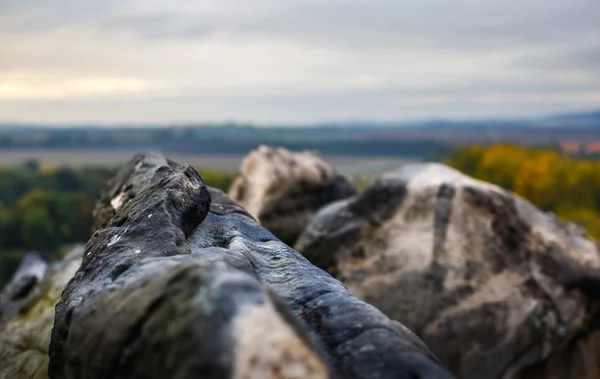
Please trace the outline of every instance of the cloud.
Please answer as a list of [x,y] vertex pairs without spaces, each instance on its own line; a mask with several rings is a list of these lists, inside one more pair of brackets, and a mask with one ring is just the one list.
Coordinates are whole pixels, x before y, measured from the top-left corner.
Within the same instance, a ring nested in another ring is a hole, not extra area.
[[541,52],[532,52],[524,55],[519,59],[514,62],[514,65],[533,70],[544,70],[550,72],[571,71],[583,74],[590,74],[589,77],[598,77],[600,74],[600,41],[600,32],[593,38],[588,40],[580,39],[575,43],[571,43]]
[[121,96],[148,92],[153,86],[143,80],[112,78],[95,78],[69,79],[54,81],[50,81],[46,78],[33,78],[29,77],[15,80],[3,80],[0,84],[0,100],[21,100],[25,101],[36,100],[54,100],[92,97]]
[[[56,121],[99,120],[192,120],[240,118],[265,122],[293,122],[297,120],[339,119],[459,117],[533,114],[596,106],[600,87],[599,67],[600,3],[596,0],[516,1],[444,0],[312,0],[302,1],[260,0],[251,3],[239,0],[176,1],[142,0],[68,0],[54,3],[47,0],[3,0],[0,7],[0,109],[4,118],[27,120],[33,116]],[[117,106],[124,100],[130,107]],[[123,109],[115,113],[105,109]]]

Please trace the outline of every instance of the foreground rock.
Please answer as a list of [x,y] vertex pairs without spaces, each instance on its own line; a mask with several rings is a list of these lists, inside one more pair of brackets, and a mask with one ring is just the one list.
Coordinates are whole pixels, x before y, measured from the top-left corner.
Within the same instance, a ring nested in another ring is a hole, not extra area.
[[299,235],[317,211],[326,204],[352,196],[356,193],[355,188],[328,163],[320,157],[310,152],[293,153],[282,148],[273,148],[261,146],[258,150],[251,152],[241,164],[240,175],[234,182],[229,193],[230,197],[242,205],[263,226],[289,245],[293,244]]
[[160,154],[152,153],[134,155],[131,161],[120,170],[113,178],[109,180],[104,191],[100,195],[93,213],[93,231],[97,230],[106,226],[122,206],[135,197],[151,183],[151,180],[158,169],[169,164],[168,160]]
[[566,225],[523,200],[492,185],[471,179],[448,167],[436,164],[415,164],[382,176],[362,194],[330,205],[318,213],[298,241],[296,248],[310,260],[342,280],[352,293],[376,306],[389,316],[402,322],[422,337],[444,364],[462,379],[558,378],[600,378],[600,321],[596,300],[600,295],[600,257],[597,246],[572,225]]
[[60,297],[65,286],[79,267],[83,250],[82,246],[76,248],[63,260],[53,263],[47,263],[39,255],[32,253],[25,258],[9,283],[0,295],[0,379],[43,379],[48,378],[47,372],[48,366],[48,348],[54,317],[54,308]]
[[[67,286],[58,305],[51,341],[49,374],[51,379],[140,378],[264,378],[268,379],[299,378],[450,378],[418,338],[400,324],[387,318],[375,308],[351,296],[341,283],[313,265],[256,223],[246,211],[219,191],[206,188],[198,174],[192,168],[141,154],[127,164],[100,199],[95,215],[115,213],[113,218],[104,217],[87,245],[81,266]],[[136,182],[127,177],[146,178]]]

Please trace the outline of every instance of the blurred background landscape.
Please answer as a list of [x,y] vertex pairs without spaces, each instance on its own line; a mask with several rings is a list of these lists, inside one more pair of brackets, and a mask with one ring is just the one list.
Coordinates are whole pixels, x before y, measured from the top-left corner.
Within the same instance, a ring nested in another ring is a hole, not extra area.
[[[35,250],[51,257],[67,245],[87,240],[90,235],[95,200],[106,181],[113,176],[117,168],[137,151],[160,151],[177,161],[190,163],[197,168],[208,185],[227,191],[236,175],[241,161],[245,154],[263,144],[286,147],[292,150],[317,150],[343,174],[348,175],[359,189],[364,188],[376,174],[397,169],[407,163],[419,161],[437,161],[446,163],[473,177],[490,182],[525,197],[543,210],[556,213],[561,218],[581,224],[592,238],[600,239],[600,141],[593,140],[600,134],[600,112],[550,118],[534,122],[501,123],[493,126],[458,122],[415,125],[337,125],[288,128],[266,128],[230,125],[195,126],[160,128],[119,129],[107,127],[55,129],[31,126],[5,126],[0,133],[2,167],[0,173],[0,282],[6,282],[25,252]],[[545,121],[553,126],[541,126]]]
[[542,209],[584,226],[591,237],[600,240],[600,4],[595,0],[541,2],[493,1],[336,1],[285,2],[266,0],[249,6],[242,1],[207,2],[138,0],[132,1],[79,1],[7,0],[0,3],[0,286],[6,281],[26,251],[36,250],[51,258],[69,244],[89,239],[95,197],[118,166],[138,151],[159,151],[175,160],[195,165],[209,185],[228,190],[244,155],[263,144],[295,150],[316,150],[362,188],[376,174],[416,161],[442,161],[468,174],[518,193]]

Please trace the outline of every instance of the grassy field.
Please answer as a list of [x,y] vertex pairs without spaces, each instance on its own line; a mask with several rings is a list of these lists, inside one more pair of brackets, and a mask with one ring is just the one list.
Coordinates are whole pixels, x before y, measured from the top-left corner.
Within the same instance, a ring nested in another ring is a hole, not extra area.
[[[60,166],[64,165],[76,167],[87,165],[113,166],[122,164],[133,156],[134,152],[130,151],[110,151],[94,150],[90,151],[78,150],[0,150],[0,166],[13,166],[20,165],[29,159],[35,159],[43,166]],[[324,156],[341,172],[347,175],[376,173],[393,170],[404,164],[411,162],[412,160],[394,157],[388,158],[373,158],[342,156]],[[243,157],[239,155],[189,155],[165,152],[165,155],[172,159],[181,163],[187,163],[204,170],[227,172],[236,172]]]

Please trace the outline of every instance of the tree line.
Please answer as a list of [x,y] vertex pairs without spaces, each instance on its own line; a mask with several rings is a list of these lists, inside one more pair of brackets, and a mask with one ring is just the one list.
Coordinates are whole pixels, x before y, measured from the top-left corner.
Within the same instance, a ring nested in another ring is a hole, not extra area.
[[[42,167],[34,160],[17,167],[0,167],[0,288],[8,278],[20,261],[24,253],[31,251],[37,251],[48,258],[52,258],[59,254],[64,246],[74,243],[86,242],[91,235],[92,223],[92,213],[97,198],[106,181],[115,174],[116,169],[111,167]],[[205,171],[200,173],[207,184],[227,191],[233,179],[233,174]]]
[[544,211],[551,211],[560,218],[580,224],[586,228],[588,235],[600,241],[600,160],[578,159],[550,149],[533,149],[509,145],[498,145],[489,147],[479,146],[471,146],[458,150],[448,159],[447,163],[468,175],[500,186],[519,195],[528,200]]

